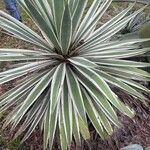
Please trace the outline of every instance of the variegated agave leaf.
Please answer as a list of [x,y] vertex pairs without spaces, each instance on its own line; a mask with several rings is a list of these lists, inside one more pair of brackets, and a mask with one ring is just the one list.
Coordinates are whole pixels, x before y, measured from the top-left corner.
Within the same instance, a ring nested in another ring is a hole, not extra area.
[[0,96],[0,113],[14,106],[13,110],[8,116],[4,125],[12,124],[12,130],[21,122],[22,123],[15,137],[26,131],[23,141],[27,139],[39,124],[43,133],[44,145],[45,150],[48,145],[51,150],[57,127],[59,130],[61,147],[64,150],[70,145],[73,137],[78,145],[82,137],[87,140],[90,136],[88,128],[87,117],[91,122],[96,130],[103,139],[112,134],[113,130],[111,125],[113,124],[119,127],[121,125],[115,112],[115,108],[130,117],[134,117],[134,112],[120,100],[112,90],[110,85],[116,86],[128,94],[139,99],[146,104],[146,98],[141,94],[143,91],[150,92],[147,88],[139,84],[137,81],[149,81],[150,74],[144,71],[140,68],[150,66],[150,64],[141,62],[132,61],[127,59],[144,54],[150,50],[150,48],[141,48],[135,44],[150,40],[148,39],[136,39],[120,41],[118,40],[111,40],[113,36],[127,25],[129,21],[142,11],[145,7],[129,15],[127,15],[134,5],[131,5],[98,29],[97,24],[113,0],[94,0],[88,11],[86,7],[88,0],[34,0],[18,0],[19,3],[29,15],[41,32],[42,36],[40,36],[28,27],[13,18],[4,12],[0,10],[0,27],[9,32],[17,38],[33,44],[37,47],[36,51],[32,49],[0,49],[0,62],[5,62],[9,61],[18,63],[11,68],[0,73],[0,85],[18,78],[22,78],[18,85],[4,94]]

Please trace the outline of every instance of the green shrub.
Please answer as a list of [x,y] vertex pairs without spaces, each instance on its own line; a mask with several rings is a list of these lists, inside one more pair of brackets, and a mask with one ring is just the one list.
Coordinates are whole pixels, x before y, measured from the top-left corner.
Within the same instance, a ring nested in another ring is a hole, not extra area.
[[8,116],[4,125],[12,124],[12,130],[21,123],[22,124],[15,136],[16,137],[26,130],[23,141],[27,139],[39,124],[43,133],[44,145],[45,150],[48,144],[51,150],[57,128],[59,129],[60,141],[62,149],[66,149],[71,143],[73,136],[78,145],[82,136],[85,140],[90,138],[87,119],[89,119],[101,137],[103,139],[112,134],[113,130],[111,124],[113,124],[119,127],[121,126],[115,111],[115,107],[126,116],[133,117],[135,112],[123,103],[111,89],[112,85],[117,87],[136,98],[139,98],[144,104],[147,99],[141,94],[143,91],[150,92],[147,88],[135,81],[147,81],[150,75],[146,72],[139,68],[148,67],[150,64],[132,61],[126,59],[149,52],[150,48],[139,48],[136,44],[150,39],[136,39],[120,41],[111,41],[111,38],[118,32],[126,26],[128,22],[144,9],[143,8],[129,15],[127,15],[134,5],[131,5],[98,29],[96,25],[102,16],[110,5],[112,0],[101,1],[99,0],[94,0],[86,14],[84,13],[87,4],[87,0],[47,0],[43,1],[39,0],[17,0],[20,4],[29,15],[33,21],[38,27],[41,32],[41,36],[36,33],[25,25],[21,23],[0,10],[0,27],[8,31],[15,37],[21,39],[34,45],[31,49],[0,49],[0,62],[10,61],[19,63],[12,68],[0,73],[0,85],[16,79],[20,79],[18,85],[0,97],[0,113],[14,106],[12,111]]

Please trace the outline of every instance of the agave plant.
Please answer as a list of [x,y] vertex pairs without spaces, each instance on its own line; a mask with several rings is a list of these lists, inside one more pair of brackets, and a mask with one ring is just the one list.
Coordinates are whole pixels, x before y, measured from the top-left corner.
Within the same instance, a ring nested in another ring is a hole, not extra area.
[[45,150],[48,146],[51,150],[54,139],[57,130],[60,136],[61,148],[66,150],[74,138],[77,144],[80,144],[81,137],[85,139],[90,139],[90,133],[88,127],[89,120],[101,137],[103,139],[112,134],[113,130],[111,125],[121,126],[115,111],[117,109],[125,115],[132,117],[134,116],[134,111],[121,101],[112,89],[114,85],[128,94],[139,99],[146,104],[147,99],[141,94],[143,91],[150,92],[147,88],[139,84],[137,81],[147,81],[150,76],[148,73],[139,68],[150,66],[150,64],[146,63],[131,61],[127,59],[148,52],[150,48],[139,48],[136,44],[150,39],[135,39],[122,41],[110,40],[114,35],[126,26],[128,22],[144,9],[145,7],[127,16],[128,12],[132,9],[133,5],[131,5],[98,29],[97,24],[102,16],[110,5],[113,0],[94,0],[88,11],[86,7],[88,0],[23,0],[18,0],[19,3],[29,15],[41,32],[41,36],[22,23],[16,20],[4,12],[0,11],[0,27],[8,31],[15,37],[30,43],[37,47],[36,51],[31,45],[31,49],[0,49],[0,62],[8,61],[17,62],[12,68],[0,73],[0,85],[16,79],[20,80],[16,86],[4,94],[0,96],[0,113],[12,107],[13,109],[6,119],[4,127],[11,123],[13,130],[17,125],[19,128],[15,136],[16,137],[25,131],[23,141],[27,139],[35,129],[39,125],[43,134],[44,148]]
[[127,25],[121,32],[121,34],[134,33],[139,31],[143,25],[148,24],[146,23],[150,22],[149,17],[148,15],[147,17],[145,13],[140,13],[140,14],[136,16],[133,20],[130,21]]
[[[144,4],[150,4],[149,0],[136,0],[137,3]],[[133,2],[134,4],[135,0],[112,0],[115,2]]]

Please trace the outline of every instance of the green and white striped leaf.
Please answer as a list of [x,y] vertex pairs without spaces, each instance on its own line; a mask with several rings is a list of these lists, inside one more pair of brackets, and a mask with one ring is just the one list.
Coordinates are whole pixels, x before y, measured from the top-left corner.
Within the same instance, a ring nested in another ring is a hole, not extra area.
[[66,55],[68,54],[68,50],[70,46],[72,33],[72,23],[71,16],[68,4],[66,4],[65,9],[63,16],[61,27],[61,35],[60,40],[61,38],[61,44],[62,52],[65,56]]
[[9,15],[2,11],[0,11],[0,27],[1,27],[11,33],[16,37],[31,43],[38,46],[38,47],[43,48],[48,51],[52,51],[52,45],[49,44],[37,34],[32,30],[28,27],[20,22]]
[[119,21],[124,17],[125,17],[128,12],[132,9],[135,4],[131,4],[130,6],[117,15],[103,25],[99,28],[93,32],[93,33],[87,40],[87,42],[89,42],[96,38],[99,38],[97,37],[107,32],[110,27],[112,27]]
[[68,4],[70,9],[71,15],[72,17],[74,13],[75,12],[78,5],[79,0],[68,0]]
[[[14,137],[14,139],[16,138],[29,127],[34,120],[35,117],[37,119],[41,112],[41,114],[43,113],[40,111],[44,110],[43,112],[45,113],[45,108],[46,108],[48,107],[44,104],[48,104],[47,100],[49,100],[49,92],[47,92],[46,95],[42,94],[37,100],[34,104],[32,108],[28,113],[26,118],[24,122],[21,126],[17,132]],[[10,129],[14,129],[17,124],[16,124]],[[43,107],[44,105],[44,108],[41,109],[41,105]],[[33,132],[29,132],[29,134],[31,133]],[[43,118],[43,115],[41,115],[42,116]],[[36,123],[35,121],[34,123]]]
[[84,140],[90,139],[90,134],[87,123],[84,122],[82,118],[78,115],[77,117],[78,117],[79,126],[80,132]]
[[111,28],[106,33],[102,34],[100,34],[100,36],[95,38],[95,39],[90,41],[86,43],[86,41],[82,46],[82,47],[92,45],[90,46],[94,46],[94,44],[99,44],[108,40],[110,40],[110,38],[126,26],[127,23],[137,15],[137,14],[145,9],[145,7],[142,8],[134,13],[124,18],[120,21],[119,21]]
[[45,75],[46,72],[42,73],[38,75],[37,75],[29,80],[22,83],[21,84],[18,88],[18,85],[16,89],[15,87],[13,91],[11,89],[11,91],[6,94],[8,95],[2,95],[4,96],[2,100],[0,102],[1,107],[3,104],[4,106],[4,104],[12,101],[22,94],[27,90],[29,89],[38,82],[43,75]]
[[122,51],[118,50],[117,52],[117,50],[113,52],[107,53],[103,52],[105,53],[100,53],[100,54],[97,52],[96,52],[92,54],[88,53],[90,54],[85,54],[83,55],[84,57],[89,59],[93,58],[98,59],[108,59],[119,58],[117,59],[124,58],[128,58],[132,57],[139,56],[149,51],[149,48],[144,48],[142,49],[138,49],[127,51]]
[[75,4],[76,6],[74,10],[74,12],[72,18],[72,29],[73,37],[78,27],[82,17],[87,4],[87,1],[89,0],[81,0],[83,1],[79,0],[75,0],[78,2],[74,2],[74,6]]
[[[57,33],[57,36],[59,40],[60,35],[62,20],[64,12],[65,5],[64,2],[65,4],[64,0],[52,0],[51,4],[52,2],[52,9],[54,20],[55,25]],[[67,20],[68,19],[66,16],[66,21],[64,20],[63,22],[67,23],[67,21],[69,21],[70,20]],[[70,27],[70,24],[66,27],[66,28]]]
[[48,102],[49,106],[45,114],[44,123],[44,148],[45,150],[48,146],[49,149],[52,149],[52,145],[53,143],[56,130],[56,126],[58,121],[59,109],[60,105],[59,102],[55,109],[53,113],[51,113],[50,106],[50,102],[49,104]]
[[84,75],[87,79],[88,80],[98,89],[100,90],[98,91],[102,91],[101,92],[109,101],[112,105],[113,105],[123,113],[125,113],[127,116],[132,117],[133,117],[133,112],[128,109],[128,107],[124,106],[123,108],[121,103],[116,96],[109,87],[107,83],[94,71],[90,69],[82,68],[80,69],[76,67],[79,71],[80,72]]
[[1,106],[0,111],[2,113],[9,109],[9,108],[13,106],[17,103],[18,105],[23,102],[26,97],[29,93],[36,83],[35,84],[31,84],[33,85],[31,86],[25,90],[24,89],[23,93],[19,93],[17,96],[11,97],[12,98],[8,100],[4,102],[3,101],[3,105],[1,102]]
[[89,60],[82,57],[76,57],[68,59],[69,61],[75,65],[84,67],[95,68],[99,66],[97,64],[92,62],[93,61],[89,61]]
[[99,116],[94,106],[91,101],[89,96],[85,93],[85,90],[84,93],[84,97],[83,95],[84,99],[84,102],[87,114],[88,114],[88,116],[92,123],[95,128],[101,137],[102,139],[106,138],[107,134],[104,129],[101,123],[101,119],[99,118],[102,116]]
[[127,68],[123,67],[125,68],[115,67],[108,67],[100,66],[101,70],[108,72],[110,74],[111,74],[127,78],[131,79],[140,80],[144,80],[142,81],[146,80],[150,80],[148,79],[150,75],[148,72],[147,72],[140,69],[130,68],[129,67]]
[[129,86],[126,84],[122,82],[116,78],[104,72],[100,71],[96,72],[102,77],[103,77],[105,81],[111,83],[111,84],[116,86],[132,95],[133,96],[140,98],[142,102],[146,104],[144,100],[146,100],[146,98],[140,93],[135,90],[137,89],[135,89],[130,86]]
[[101,0],[94,0],[88,11],[82,21],[80,25],[77,34],[76,32],[77,36],[76,34],[77,37],[79,33],[82,32],[87,25],[87,22],[89,22],[89,20],[93,17],[96,12],[98,8],[100,3],[101,3]]
[[72,104],[71,99],[68,92],[67,82],[65,78],[63,87],[62,91],[62,95],[61,99],[62,103],[62,111],[64,112],[62,112],[64,115],[65,126],[64,127],[66,131],[67,140],[67,144],[70,145],[72,140],[72,127],[73,129],[72,125],[73,127],[72,123],[73,125],[72,116],[73,115]]
[[59,101],[62,88],[62,87],[64,83],[65,74],[66,70],[66,64],[63,64],[59,65],[56,69],[52,78],[51,88],[50,101],[52,114],[53,112],[54,111],[56,106],[57,106],[58,101]]
[[138,67],[136,68],[145,67],[149,67],[150,65],[150,63],[146,63],[133,61],[124,60],[116,59],[111,60],[109,59],[100,59],[102,60],[98,59],[94,61],[96,64],[109,66],[124,67]]
[[60,49],[60,45],[56,36],[52,28],[42,17],[36,8],[30,0],[26,0],[25,2],[27,6],[28,7],[31,14],[32,18],[36,23],[41,31],[42,31],[43,35],[47,41],[47,42],[51,44],[52,43],[59,51]]
[[82,52],[84,55],[84,51],[85,53],[89,52],[87,53],[92,52],[99,52],[103,51],[101,52],[105,51],[104,52],[108,50],[123,48],[129,46],[128,48],[133,49],[135,48],[133,47],[134,45],[136,49],[137,48],[139,47],[137,45],[136,47],[135,44],[145,42],[150,40],[149,38],[144,38],[146,39],[133,39],[129,40],[117,41],[119,40],[115,41],[112,41],[101,43],[102,44],[96,43],[92,45],[92,44],[87,45],[89,44],[82,45],[78,48],[76,49]]
[[85,88],[89,93],[93,99],[94,101],[93,103],[98,106],[108,118],[112,123],[119,127],[122,125],[120,124],[117,116],[114,110],[110,104],[104,96],[94,87],[93,86],[91,83],[87,82],[85,83],[87,84],[83,83],[79,78],[79,80]]
[[0,72],[0,77],[6,76],[13,75],[21,74],[30,72],[37,69],[41,67],[42,64],[42,67],[47,66],[52,64],[52,62],[48,61],[37,61],[39,62],[35,62],[25,65],[24,65],[20,67],[15,68],[7,70],[3,72]]
[[41,1],[42,0],[37,0],[33,2],[35,3],[33,4],[37,7],[36,8],[41,15],[45,20],[46,22],[50,24],[54,32],[54,29],[55,31],[54,24],[53,20],[54,22],[53,18],[54,19],[52,15],[51,7],[47,0]]
[[67,67],[66,74],[68,88],[69,94],[72,100],[74,106],[77,111],[79,116],[82,118],[85,123],[86,123],[87,119],[86,121],[85,109],[82,96],[80,87],[78,82],[74,74],[69,67]]
[[21,61],[28,60],[44,60],[47,58],[45,56],[41,56],[40,54],[39,56],[33,55],[35,56],[30,55],[26,55],[12,54],[11,55],[7,54],[8,55],[1,55],[0,58],[0,62],[11,61],[19,61],[23,60]]
[[31,134],[35,129],[41,120],[45,113],[48,105],[48,103],[47,94],[46,96],[43,100],[43,102],[40,107],[33,119],[31,124],[30,127],[22,140],[23,143]]
[[42,77],[39,83],[35,86],[26,99],[21,107],[13,118],[14,119],[16,119],[24,115],[29,108],[36,100],[42,93],[49,84],[52,78],[52,77],[54,70],[54,69],[52,70],[46,74],[46,75]]
[[76,142],[79,146],[81,143],[81,138],[80,134],[79,121],[77,116],[78,116],[76,111],[74,109],[72,116],[72,120],[73,128],[72,126],[73,130],[73,134]]
[[101,124],[102,122],[103,127],[106,131],[108,134],[109,135],[110,135],[114,132],[113,131],[111,124],[108,119],[107,116],[108,115],[104,115],[106,114],[98,107],[99,106],[94,103],[95,105],[95,107],[101,119]]
[[31,55],[35,55],[42,54],[40,55],[45,54],[46,54],[44,51],[40,50],[34,51],[36,50],[32,50],[20,49],[9,49],[1,48],[0,50],[0,54],[19,54],[17,53],[22,54]]
[[[68,146],[67,142],[67,138],[66,127],[65,129],[66,125],[65,122],[64,118],[65,120],[64,115],[62,109],[63,108],[60,108],[59,115],[59,128],[60,134],[59,132],[60,136],[61,148],[63,150],[67,150],[67,144]],[[61,105],[63,106],[62,102]]]
[[114,76],[115,77],[122,77],[120,78],[124,77],[123,78],[135,80],[140,81],[148,81],[149,79],[142,76],[138,76],[134,74],[134,77],[132,73],[121,70],[120,70],[117,68],[107,67],[101,66],[101,68],[100,66],[101,70],[107,73],[109,73],[109,74]]
[[150,90],[142,85],[132,80],[123,78],[118,78],[118,77],[116,78],[124,82],[125,83],[126,83],[131,86],[132,86],[138,89],[146,92],[150,92]]
[[91,20],[88,20],[87,24],[82,31],[77,31],[76,37],[76,41],[74,42],[78,42],[82,39],[85,39],[86,37],[87,36],[94,30],[99,20],[103,15],[107,9],[110,5],[112,1],[113,0],[107,0],[103,2],[97,11],[92,17],[92,18],[89,19]]
[[[30,75],[22,80],[18,82],[18,84],[14,87],[6,92],[0,96],[0,100],[1,100],[9,96],[10,95],[12,95],[10,94],[14,92],[23,85],[27,83],[27,82],[31,80],[35,77],[37,77],[37,74],[31,74],[32,75]],[[47,72],[48,71],[44,71],[43,74]],[[39,73],[38,75],[40,76],[42,73]]]

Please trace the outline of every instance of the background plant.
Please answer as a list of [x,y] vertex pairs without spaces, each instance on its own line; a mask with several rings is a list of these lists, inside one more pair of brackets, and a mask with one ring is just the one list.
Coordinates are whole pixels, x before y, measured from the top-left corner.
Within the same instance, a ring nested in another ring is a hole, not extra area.
[[111,40],[113,36],[126,26],[130,20],[137,16],[145,7],[129,15],[127,15],[134,5],[131,5],[99,28],[97,28],[97,23],[110,5],[112,1],[108,0],[104,1],[94,0],[91,6],[84,14],[88,0],[71,0],[67,1],[61,0],[47,0],[43,1],[39,0],[18,0],[18,1],[35,23],[41,32],[42,36],[37,35],[34,31],[0,10],[0,27],[6,30],[16,37],[32,44],[37,47],[35,51],[32,46],[31,49],[0,49],[0,62],[8,61],[17,62],[12,68],[0,73],[0,85],[16,79],[20,79],[17,86],[0,96],[0,111],[2,112],[13,106],[13,109],[6,119],[4,127],[12,123],[12,130],[21,123],[21,125],[15,137],[26,131],[23,141],[27,139],[35,129],[39,125],[43,133],[44,145],[44,150],[48,145],[51,150],[56,130],[59,129],[60,140],[62,149],[66,149],[71,143],[73,136],[77,144],[80,144],[81,135],[85,140],[90,137],[88,126],[88,118],[96,130],[103,139],[112,134],[113,130],[111,124],[113,124],[119,127],[121,126],[115,111],[115,107],[124,114],[130,117],[134,117],[134,112],[120,100],[112,90],[112,86],[116,86],[134,97],[139,99],[146,104],[147,99],[140,93],[143,91],[150,92],[147,88],[135,81],[148,81],[149,74],[141,69],[150,65],[146,63],[131,61],[127,59],[149,52],[150,48],[141,48],[135,44],[149,40],[147,39],[137,39],[118,41],[120,40]]

